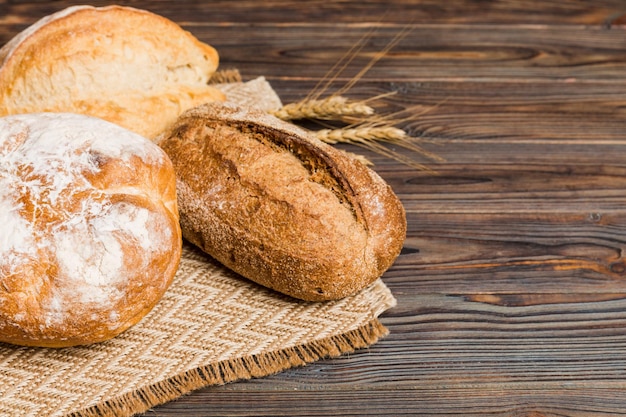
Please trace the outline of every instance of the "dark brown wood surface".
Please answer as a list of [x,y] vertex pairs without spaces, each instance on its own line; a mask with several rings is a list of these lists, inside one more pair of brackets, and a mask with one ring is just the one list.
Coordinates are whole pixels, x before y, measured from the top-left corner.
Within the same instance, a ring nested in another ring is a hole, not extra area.
[[[237,68],[246,79],[264,75],[286,103],[304,98],[350,48],[365,38],[363,47],[327,91],[340,88],[401,32],[404,37],[345,94],[356,99],[396,91],[385,103],[390,112],[408,108],[411,117],[401,125],[443,159],[443,163],[411,155],[435,170],[436,176],[353,146],[347,149],[365,154],[404,201],[410,228],[403,253],[383,278],[399,302],[381,318],[392,333],[369,349],[264,378],[204,389],[145,413],[149,417],[301,415],[607,416],[626,415],[626,67],[626,1],[509,0],[419,1],[120,1],[170,18],[219,50],[222,68]],[[79,2],[71,1],[0,1],[0,44],[40,17]]]

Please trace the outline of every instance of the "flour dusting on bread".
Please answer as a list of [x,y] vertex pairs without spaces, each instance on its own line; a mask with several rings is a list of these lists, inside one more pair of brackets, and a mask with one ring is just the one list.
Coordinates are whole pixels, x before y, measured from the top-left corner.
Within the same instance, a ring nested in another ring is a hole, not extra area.
[[[169,209],[175,199],[174,174],[170,161],[160,148],[143,137],[103,120],[75,114],[41,113],[0,117],[0,237],[0,340],[17,343],[50,345],[96,341],[117,334],[148,311],[158,300],[169,284],[176,270],[181,247],[178,213]],[[103,333],[98,327],[108,329]]]

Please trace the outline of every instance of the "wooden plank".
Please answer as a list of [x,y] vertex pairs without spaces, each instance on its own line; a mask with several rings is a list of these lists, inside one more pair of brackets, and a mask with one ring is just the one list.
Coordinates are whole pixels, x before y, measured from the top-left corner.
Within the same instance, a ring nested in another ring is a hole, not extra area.
[[[378,416],[382,415],[405,416],[445,416],[560,417],[565,416],[578,417],[622,415],[623,389],[592,389],[584,393],[574,387],[544,387],[540,390],[530,391],[507,387],[487,386],[477,386],[472,389],[456,389],[444,387],[430,390],[413,389],[409,390],[356,390],[350,393],[338,393],[331,395],[327,392],[318,392],[305,390],[266,392],[231,392],[213,391],[214,396],[207,395],[203,401],[189,402],[176,409],[176,403],[150,413],[152,417],[199,416],[258,416],[263,415],[340,416]],[[274,404],[259,414],[256,404]],[[359,407],[358,404],[370,404],[372,407]]]
[[[236,2],[225,0],[206,2],[188,2],[132,0],[121,0],[116,3],[150,10],[181,22],[238,22],[248,24],[257,24],[263,22],[278,24],[298,22],[315,23],[331,21],[338,23],[367,22],[388,22],[392,24],[437,23],[491,23],[496,22],[542,24],[576,24],[597,25],[623,22],[624,6],[620,0],[602,0],[591,2],[582,1],[534,0],[520,2],[465,0],[443,3],[437,0],[397,0],[388,2],[351,0],[338,2],[317,0],[304,2],[292,0],[267,1],[241,0]],[[37,16],[47,14],[69,5],[85,4],[79,0],[49,2],[44,0],[15,1],[0,2],[11,16],[11,21],[30,21]],[[88,3],[96,6],[111,4],[103,0],[95,0]]]
[[[343,80],[350,79],[373,59],[375,54],[385,49],[395,37],[402,33],[402,39],[368,73],[368,80],[417,82],[441,80],[469,81],[480,80],[539,80],[563,83],[593,80],[621,84],[624,78],[620,76],[626,66],[626,40],[621,30],[608,30],[602,27],[515,25],[415,25],[407,34],[402,32],[402,27],[376,27],[364,49],[357,54],[352,62],[352,72],[345,71]],[[250,26],[238,24],[223,24],[218,27],[199,25],[188,28],[200,38],[211,42],[221,52],[222,66],[238,68],[249,77],[265,75],[268,79],[285,78],[299,80],[324,77],[331,67],[345,57],[346,53],[370,34],[372,27],[359,25],[334,27],[330,24],[278,27],[272,25]]]
[[[591,215],[624,211],[624,193],[626,189],[624,178],[625,169],[621,166],[603,165],[601,160],[589,161],[598,155],[588,152],[586,164],[579,166],[571,159],[564,161],[557,155],[553,156],[552,164],[541,165],[541,161],[523,162],[523,158],[500,161],[492,161],[499,155],[486,154],[488,162],[481,164],[440,164],[434,166],[435,174],[408,169],[392,172],[379,170],[402,198],[408,212],[445,214],[533,214],[560,213],[564,215],[582,213],[586,221],[593,219]],[[519,148],[513,144],[509,146],[512,153],[519,152]],[[623,147],[612,147],[613,152],[622,151]],[[534,149],[539,151],[539,145]]]
[[[411,415],[428,416],[487,416],[559,417],[566,416],[577,417],[622,415],[620,404],[623,399],[621,390],[598,389],[582,395],[575,389],[554,389],[548,388],[538,391],[525,392],[521,390],[503,389],[492,390],[487,387],[476,387],[476,390],[449,390],[445,389],[400,391],[393,390],[356,392],[349,395],[332,397],[332,403],[326,393],[316,395],[312,392],[266,393],[220,393],[220,397],[227,401],[213,401],[210,407],[215,410],[214,414],[206,414],[206,405],[195,404],[178,410],[163,409],[150,415],[157,417],[168,417],[188,415],[202,415],[257,416],[261,415],[358,416],[367,415],[380,416],[382,412],[395,416]],[[264,414],[254,414],[252,404],[264,404],[268,399],[274,404],[294,403],[293,408],[270,407]],[[367,407],[361,408],[354,404],[372,404],[371,408]]]

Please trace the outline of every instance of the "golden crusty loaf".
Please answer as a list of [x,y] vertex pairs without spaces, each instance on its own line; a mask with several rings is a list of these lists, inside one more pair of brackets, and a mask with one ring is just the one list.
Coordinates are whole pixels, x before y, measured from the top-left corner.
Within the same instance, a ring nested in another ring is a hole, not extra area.
[[373,171],[344,153],[309,136],[305,131],[264,113],[242,109],[228,103],[214,103],[197,107],[184,113],[174,125],[155,140],[173,160],[177,178],[178,199],[183,236],[232,270],[258,283],[297,298],[310,301],[336,299],[355,293],[380,277],[400,253],[406,235],[406,221],[403,207],[391,188]]
[[16,36],[0,50],[0,115],[39,112],[70,112],[100,117],[152,139],[186,109],[208,101],[224,100],[223,94],[206,83],[218,66],[218,54],[214,48],[201,42],[172,21],[147,11],[128,7],[112,6],[98,8],[90,6],[74,6],[43,18]]
[[59,347],[98,342],[114,337],[136,323],[147,314],[160,299],[172,280],[181,257],[182,241],[176,202],[175,175],[169,158],[156,144],[141,136],[106,121],[82,115],[44,113],[0,117],[0,341],[19,345]]

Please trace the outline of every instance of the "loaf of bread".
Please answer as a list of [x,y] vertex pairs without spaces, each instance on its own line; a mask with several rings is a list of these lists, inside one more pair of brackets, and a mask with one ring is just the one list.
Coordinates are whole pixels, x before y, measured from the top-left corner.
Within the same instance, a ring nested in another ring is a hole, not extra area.
[[406,235],[406,220],[403,206],[388,184],[372,170],[343,152],[313,138],[303,130],[264,113],[240,108],[228,103],[213,103],[200,106],[184,113],[173,126],[155,140],[172,159],[176,171],[179,209],[183,236],[229,268],[252,281],[299,299],[312,301],[338,299],[359,291],[381,276],[392,264],[400,253]]
[[0,115],[40,112],[71,112],[103,118],[149,138],[153,138],[171,123],[185,110],[208,101],[223,100],[225,96],[218,90],[206,84],[218,65],[218,54],[214,48],[201,42],[174,22],[153,13],[128,7],[112,6],[98,8],[89,6],[74,6],[43,18],[17,35],[0,50]]
[[43,113],[0,117],[0,341],[19,345],[59,347],[93,343],[114,337],[142,319],[158,302],[173,279],[181,257],[182,241],[176,201],[175,176],[170,160],[158,146],[148,139],[101,119],[75,114]]

